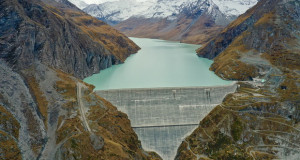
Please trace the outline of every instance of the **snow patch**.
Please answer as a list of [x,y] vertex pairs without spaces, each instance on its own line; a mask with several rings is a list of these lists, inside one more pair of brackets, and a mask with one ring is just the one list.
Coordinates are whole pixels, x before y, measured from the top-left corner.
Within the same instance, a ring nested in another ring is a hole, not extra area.
[[229,16],[236,15],[234,16],[240,15],[244,13],[250,8],[255,5],[258,1],[259,0],[212,0],[219,8],[221,12],[222,12]]
[[208,6],[208,12],[212,12],[215,6],[224,14],[229,17],[232,16],[237,16],[243,13],[251,7],[256,4],[258,0],[69,0],[80,8],[83,8],[83,6],[87,5],[83,10],[89,14],[95,17],[106,20],[120,22],[132,17],[157,18],[161,18],[176,19],[176,15],[178,15],[182,8],[196,4],[205,6],[198,6],[198,8],[202,8]]

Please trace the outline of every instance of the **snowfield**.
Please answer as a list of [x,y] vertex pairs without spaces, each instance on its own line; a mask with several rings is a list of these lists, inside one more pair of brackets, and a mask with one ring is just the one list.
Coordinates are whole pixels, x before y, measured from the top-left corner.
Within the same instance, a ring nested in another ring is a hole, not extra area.
[[256,4],[258,0],[68,0],[81,9],[82,9],[87,13],[95,17],[111,21],[120,22],[132,17],[157,18],[164,18],[168,17],[170,19],[175,16],[185,7],[197,4],[205,4],[213,6],[216,5],[222,13],[228,16],[237,16],[243,13],[248,9]]

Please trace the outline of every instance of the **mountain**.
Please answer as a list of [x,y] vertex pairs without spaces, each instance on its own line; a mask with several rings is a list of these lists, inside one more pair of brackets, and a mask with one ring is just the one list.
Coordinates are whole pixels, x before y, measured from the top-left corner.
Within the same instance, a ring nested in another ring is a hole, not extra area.
[[231,16],[235,16],[240,15],[244,13],[250,8],[255,5],[258,1],[259,0],[242,0],[244,1],[238,0],[213,0],[214,3],[219,7],[220,11],[226,15]]
[[[30,6],[24,9],[18,8],[15,10],[24,10],[24,14],[20,14],[16,17],[7,13],[7,18],[0,22],[3,29],[1,31],[2,38],[1,49],[1,58],[11,62],[15,66],[22,68],[26,68],[37,59],[43,63],[60,69],[77,77],[82,78],[93,74],[114,64],[121,63],[131,54],[136,52],[140,48],[125,36],[103,22],[91,17],[78,9],[77,7],[65,0],[59,1],[65,4],[59,7],[60,3],[49,0],[43,2],[55,7],[42,8],[31,11]],[[42,16],[36,16],[39,12]],[[43,20],[42,15],[47,18]],[[15,8],[10,7],[8,8],[14,10]],[[29,16],[30,20],[26,23]],[[62,19],[66,16],[68,19]],[[15,28],[12,29],[12,23]],[[4,10],[7,6],[3,6]]]
[[128,1],[120,1],[109,2],[98,4],[93,4],[83,9],[87,13],[115,26],[115,28],[121,31],[127,35],[136,37],[157,38],[179,41],[190,43],[206,43],[212,35],[214,35],[242,13],[255,4],[257,0],[240,1],[238,0],[181,0],[177,1],[163,0],[158,1],[152,0],[138,2],[134,0]]
[[88,4],[83,1],[79,0],[68,0],[79,8],[82,9],[88,6]]
[[[107,20],[107,22],[113,21],[118,23],[126,20],[131,17],[155,18],[165,18],[169,17],[169,19],[179,14],[183,7],[191,5],[194,3],[198,3],[199,4],[204,2],[196,0],[178,0],[174,1],[170,0],[146,0],[142,1],[132,0],[125,1],[119,0],[113,1],[107,1],[102,3],[100,2],[88,5],[87,7],[83,9],[87,13],[98,18]],[[216,4],[221,11],[228,16],[237,16],[245,12],[249,8],[256,4],[258,0],[248,0],[244,1],[238,0],[214,0],[206,2],[209,4]],[[78,4],[78,0],[71,0],[71,1],[76,1]]]
[[165,18],[177,14],[181,8],[182,5],[195,1],[196,0],[180,0],[176,1],[164,0],[156,1],[158,0],[148,0],[142,1],[130,0],[126,1],[120,0],[116,0],[118,1],[106,2],[99,4],[91,4],[82,10],[87,13],[102,20],[109,23],[114,22],[113,25],[126,20],[131,17],[155,18]]
[[258,4],[242,15],[230,24],[208,43],[198,50],[198,55],[203,57],[214,58],[214,62],[211,67],[212,71],[222,78],[230,80],[240,80],[238,90],[234,93],[229,95],[224,99],[222,104],[218,106],[201,121],[198,128],[189,136],[185,140],[178,149],[177,160],[202,158],[207,159],[282,159],[297,160],[300,156],[299,152],[300,136],[300,88],[300,40],[299,36],[300,26],[300,2],[297,0],[261,0]]
[[201,44],[207,42],[211,36],[215,34],[227,24],[232,21],[236,17],[229,17],[222,13],[216,5],[210,0],[199,0],[181,7],[180,12],[176,16],[164,18],[152,18],[134,17],[124,21],[114,27],[129,36],[138,37],[154,38],[185,42],[188,43],[197,43]]
[[93,86],[84,83],[81,79],[103,69],[122,62],[131,54],[135,53],[140,48],[125,36],[103,22],[88,15],[66,0],[0,0],[0,151],[0,159],[136,159],[161,159],[154,153],[147,152],[142,149],[141,144],[131,126],[128,117],[102,98],[93,93]]
[[120,1],[107,2],[100,4],[92,4],[83,9],[85,12],[95,17],[108,23],[113,25],[125,20],[129,18],[134,15],[140,15],[144,14],[145,11],[152,6],[156,4],[155,3],[151,1],[142,2],[138,2],[134,0],[130,0],[126,1],[118,0]]

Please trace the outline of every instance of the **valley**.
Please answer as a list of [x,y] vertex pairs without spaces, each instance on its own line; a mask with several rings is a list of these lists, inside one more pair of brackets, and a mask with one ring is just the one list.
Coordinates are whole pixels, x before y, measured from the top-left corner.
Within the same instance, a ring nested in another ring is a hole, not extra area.
[[[179,41],[186,43],[203,44],[207,42],[214,36],[240,15],[257,3],[258,0],[188,0],[139,0],[133,0],[128,1],[118,0],[114,1],[107,1],[104,3],[96,3],[88,4],[86,7],[82,8],[85,12],[111,25],[128,36],[131,37],[149,38]],[[81,0],[73,0],[71,1],[77,4]]]
[[263,160],[267,159],[300,160],[300,0],[127,0],[0,0],[0,159],[9,160],[74,160],[78,159],[89,160],[246,160]]
[[202,119],[218,105],[222,103],[222,101],[227,94],[234,93],[236,90],[238,85],[234,82],[232,84],[220,86],[192,87],[181,87],[159,88],[120,89],[108,90],[101,90],[95,91],[98,95],[108,100],[121,111],[127,114],[131,122],[131,125],[141,141],[143,148],[149,151],[153,151],[157,153],[165,160],[171,160],[175,158],[179,145],[185,140],[186,136],[191,134],[195,130]]
[[149,151],[153,151],[157,153],[165,160],[171,160],[175,158],[177,149],[186,136],[193,132],[197,127],[199,122],[215,107],[221,103],[223,99],[227,94],[235,92],[237,86],[236,82],[222,80],[209,70],[212,61],[197,56],[195,51],[200,45],[186,44],[175,42],[161,40],[140,38],[130,38],[142,49],[136,54],[132,55],[122,64],[115,65],[110,68],[103,70],[99,73],[85,79],[84,81],[95,86],[95,93],[109,101],[121,111],[127,114],[133,128],[141,141],[143,148]]
[[198,45],[186,44],[182,43],[160,40],[140,38],[132,38],[130,39],[142,48],[137,53],[132,55],[122,64],[114,65],[107,69],[103,70],[98,74],[85,78],[84,81],[95,86],[95,90],[121,89],[128,88],[148,88],[171,87],[186,87],[203,86],[226,85],[233,82],[224,80],[223,80],[214,74],[209,68],[212,63],[210,60],[198,57],[195,50],[200,47]]

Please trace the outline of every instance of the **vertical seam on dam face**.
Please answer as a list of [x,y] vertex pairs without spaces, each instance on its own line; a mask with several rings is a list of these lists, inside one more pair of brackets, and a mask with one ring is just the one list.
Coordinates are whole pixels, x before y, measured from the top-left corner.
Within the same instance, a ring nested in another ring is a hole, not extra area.
[[148,151],[154,151],[160,155],[165,160],[172,160],[176,155],[177,149],[186,136],[190,134],[197,128],[200,121],[216,106],[221,103],[227,94],[235,92],[237,87],[237,83],[232,83],[231,85],[210,87],[193,87],[171,88],[160,88],[138,89],[125,89],[103,90],[96,91],[97,94],[110,102],[114,105],[121,111],[127,114],[131,122],[132,128],[134,129],[142,143],[143,148]]

